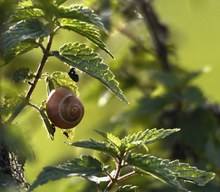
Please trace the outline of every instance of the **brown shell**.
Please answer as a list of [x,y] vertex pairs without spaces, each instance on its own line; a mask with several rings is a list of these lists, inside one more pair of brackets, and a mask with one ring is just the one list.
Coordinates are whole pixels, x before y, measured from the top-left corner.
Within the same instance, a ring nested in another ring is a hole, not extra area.
[[79,123],[82,119],[84,114],[84,107],[81,101],[74,94],[71,90],[65,87],[60,87],[50,92],[46,103],[46,111],[49,118],[52,123],[56,126],[60,128],[67,129],[72,128],[79,124]]

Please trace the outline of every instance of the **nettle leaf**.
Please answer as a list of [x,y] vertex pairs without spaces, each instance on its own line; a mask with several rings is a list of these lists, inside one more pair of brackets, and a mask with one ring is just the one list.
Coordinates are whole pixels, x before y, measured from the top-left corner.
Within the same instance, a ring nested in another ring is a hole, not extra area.
[[19,96],[15,93],[11,93],[6,95],[5,95],[3,100],[0,104],[0,115],[1,119],[3,122],[7,122],[7,120],[9,120],[12,114],[13,113],[20,110],[19,108],[21,107],[21,108],[27,104],[27,102],[23,96]]
[[92,149],[102,152],[103,152],[109,155],[114,157],[118,155],[119,152],[117,147],[115,146],[111,143],[104,142],[100,142],[92,140],[87,140],[89,141],[81,141],[72,143],[71,146],[73,146]]
[[26,40],[31,39],[36,39],[47,36],[53,32],[53,30],[49,25],[45,24],[40,21],[36,19],[32,19],[30,20],[23,20],[19,22],[12,26],[4,33],[3,34],[0,39],[0,45],[1,45],[0,49],[1,53],[6,54],[8,50]]
[[76,5],[72,5],[69,7],[59,7],[57,15],[57,17],[61,18],[65,18],[74,19],[88,23],[93,25],[96,26],[104,31],[106,31],[106,30],[103,24],[100,19],[97,15],[93,13],[93,11],[88,8],[81,6]]
[[44,16],[44,14],[42,10],[34,7],[32,6],[30,7],[21,8],[16,10],[15,10],[14,14],[9,18],[10,22],[18,22],[18,21],[31,19]]
[[184,182],[188,182],[196,184],[200,186],[204,186],[205,185],[215,177],[215,173],[203,171],[204,170],[200,170],[193,166],[188,165],[190,164],[184,163],[180,163],[179,160],[175,160],[175,161],[168,162],[170,161],[165,161],[169,169],[170,170],[174,173],[176,174],[177,178],[184,180]]
[[181,129],[160,129],[158,130],[154,128],[155,129],[147,129],[144,131],[143,131],[136,133],[127,136],[122,139],[122,143],[123,147],[127,150],[130,150],[134,148],[150,144],[160,139],[162,139],[168,136],[173,133],[177,132]]
[[35,48],[37,48],[37,45],[33,43],[35,42],[33,40],[30,40],[22,42],[21,43],[15,46],[6,52],[5,52],[1,54],[4,50],[3,49],[2,51],[0,47],[0,68],[1,67],[9,63],[16,57],[19,55],[21,55]]
[[26,67],[22,68],[20,68],[15,70],[12,75],[12,81],[16,83],[23,82],[28,79],[29,79],[30,75],[30,69]]
[[41,117],[43,122],[48,134],[52,141],[53,140],[54,140],[55,127],[54,126],[49,120],[45,112],[43,107],[41,107],[39,111],[39,113]]
[[179,181],[181,181],[193,183],[198,185],[203,186],[210,181],[215,177],[215,174],[211,172],[207,172],[203,171],[184,163],[180,163],[178,160],[172,161],[166,160],[152,156],[148,154],[146,155],[133,153],[133,154],[128,155],[126,161],[129,165],[134,166],[137,170],[139,172],[143,174],[149,174],[155,177],[156,178],[166,182],[174,187],[184,191],[189,191],[183,187]]
[[185,86],[191,81],[203,73],[204,73],[204,68],[203,70],[193,71],[188,72],[184,71],[180,71],[178,74],[179,75],[173,74],[169,74],[162,72],[156,71],[151,73],[152,78],[156,79],[167,88],[172,88],[172,89],[178,86],[180,87],[184,87]]
[[30,191],[34,190],[34,189],[40,185],[46,184],[50,181],[52,181],[73,176],[80,176],[93,181],[93,177],[101,175],[104,171],[103,165],[101,162],[94,158],[90,156],[81,156],[81,158],[76,158],[70,161],[68,161],[62,164],[57,166],[53,166],[45,167],[41,173],[39,174],[37,178],[31,186],[29,190]]
[[24,8],[33,6],[33,4],[32,0],[22,0],[24,1],[19,1],[17,7],[20,8]]
[[102,132],[100,131],[95,131],[98,133],[103,137],[113,144],[118,148],[120,148],[122,144],[122,143],[121,139],[120,139],[111,133]]
[[78,21],[80,20],[72,19],[62,19],[60,23],[61,27],[65,29],[71,30],[87,38],[101,49],[105,51],[113,58],[112,54],[109,51],[107,47],[101,39],[100,34],[98,29],[94,28],[95,27],[91,25],[84,22]]
[[84,44],[74,43],[70,43],[66,44],[61,47],[59,52],[54,50],[51,54],[58,58],[60,60],[71,66],[76,68],[96,78],[100,81],[123,101],[127,103],[128,103],[127,99],[125,97],[122,93],[122,91],[119,87],[119,83],[115,80],[115,77],[113,73],[109,70],[109,66],[103,63],[102,64],[102,59],[98,57],[98,55],[92,51],[93,50],[89,48]]
[[71,89],[76,95],[77,96],[79,95],[78,88],[76,85],[76,83],[69,77],[68,73],[57,71],[53,72],[50,76],[48,76],[46,80],[48,84],[48,93],[52,92],[50,91],[56,88],[61,86],[65,86]]

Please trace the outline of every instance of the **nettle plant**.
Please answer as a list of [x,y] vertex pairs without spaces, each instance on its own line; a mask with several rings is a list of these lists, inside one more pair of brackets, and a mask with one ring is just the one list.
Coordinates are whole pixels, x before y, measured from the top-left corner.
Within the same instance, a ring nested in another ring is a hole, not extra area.
[[[89,8],[77,5],[72,5],[68,7],[62,6],[65,0],[52,0],[48,1],[38,0],[25,0],[18,3],[15,8],[14,12],[4,24],[5,31],[1,34],[0,57],[0,66],[2,67],[8,64],[18,56],[39,47],[42,51],[42,57],[37,70],[35,73],[31,73],[28,67],[20,69],[14,72],[13,79],[16,81],[23,81],[28,82],[29,87],[26,93],[12,96],[5,96],[1,106],[1,131],[11,129],[15,126],[14,120],[24,108],[31,107],[38,111],[51,138],[54,139],[55,129],[60,128],[66,136],[70,136],[74,127],[78,124],[83,117],[84,111],[84,107],[78,96],[79,95],[76,83],[79,79],[75,69],[83,72],[97,79],[116,95],[123,102],[128,103],[108,65],[103,63],[102,59],[90,48],[86,44],[82,44],[78,42],[64,44],[59,50],[51,50],[52,43],[56,40],[56,34],[61,30],[68,30],[82,35],[108,54],[113,57],[104,43],[101,39],[101,33],[106,31],[98,16],[92,12]],[[180,190],[185,191],[189,191],[182,186],[181,182],[188,182],[203,186],[214,178],[215,174],[213,173],[200,170],[185,163],[181,163],[177,160],[172,161],[156,157],[149,154],[148,145],[180,130],[176,128],[174,129],[150,129],[120,138],[110,133],[106,133],[99,131],[96,132],[103,137],[104,141],[89,140],[85,141],[80,141],[67,144],[73,147],[81,147],[99,151],[102,155],[107,155],[111,158],[112,162],[108,165],[89,155],[82,155],[81,157],[73,159],[56,166],[49,166],[44,168],[32,185],[28,188],[30,192],[37,187],[51,181],[69,177],[78,176],[82,177],[89,181],[94,183],[98,191],[109,191],[113,189],[116,191],[137,191],[139,187],[127,184],[120,186],[120,182],[135,175],[149,175],[163,181]],[[39,79],[45,79],[45,85],[48,91],[48,98],[42,98],[42,105],[38,106],[31,102],[31,98]],[[70,67],[69,74],[62,71],[54,71],[51,75],[43,71],[50,57],[54,57]],[[1,138],[1,142],[6,141]]]

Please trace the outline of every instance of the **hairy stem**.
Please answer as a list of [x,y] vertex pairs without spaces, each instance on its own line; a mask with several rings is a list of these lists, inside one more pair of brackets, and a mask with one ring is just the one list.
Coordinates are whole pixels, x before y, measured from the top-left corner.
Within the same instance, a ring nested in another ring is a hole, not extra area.
[[24,100],[17,108],[12,114],[8,121],[7,120],[6,125],[8,125],[12,123],[13,121],[25,107],[25,106],[29,104],[29,101],[32,94],[42,74],[42,72],[47,60],[50,55],[50,53],[49,53],[51,48],[54,34],[51,34],[48,39],[48,42],[46,47],[41,61],[38,68],[35,76],[33,82],[29,85],[31,85],[28,91],[27,92]]

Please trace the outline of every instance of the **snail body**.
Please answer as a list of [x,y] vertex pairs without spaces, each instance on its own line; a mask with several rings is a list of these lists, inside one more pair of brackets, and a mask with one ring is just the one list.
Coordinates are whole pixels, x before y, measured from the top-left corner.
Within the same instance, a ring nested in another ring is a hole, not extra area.
[[84,115],[84,107],[81,101],[75,95],[71,90],[66,87],[59,87],[59,88],[52,90],[48,97],[48,98],[46,102],[46,110],[48,117],[52,123],[56,126],[60,128],[67,129],[72,128],[79,124],[82,119]]

